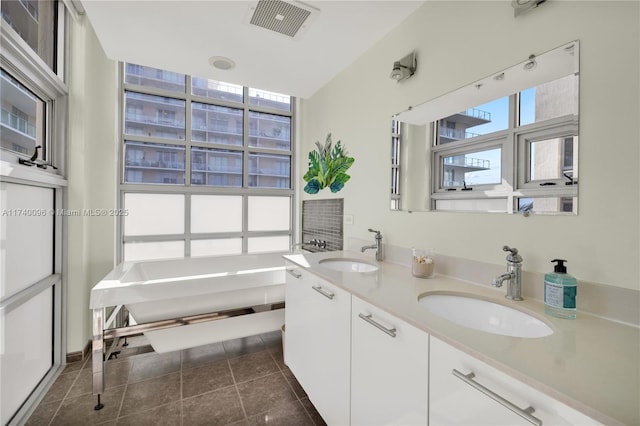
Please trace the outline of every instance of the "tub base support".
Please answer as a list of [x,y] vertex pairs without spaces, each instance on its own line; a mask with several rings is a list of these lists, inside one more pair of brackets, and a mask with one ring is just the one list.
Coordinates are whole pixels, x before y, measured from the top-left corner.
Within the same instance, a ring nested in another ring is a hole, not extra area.
[[[117,306],[105,322],[105,308],[93,309],[92,365],[93,381],[93,394],[97,396],[97,405],[93,408],[98,411],[104,407],[101,398],[105,388],[105,377],[106,361],[119,352],[114,351],[120,338],[124,338],[126,343],[126,337],[143,333],[172,329],[177,327],[190,326],[191,329],[200,327],[209,322],[227,319],[233,322],[235,318],[243,317],[249,319],[253,314],[258,322],[272,311],[284,317],[284,301],[278,303],[263,305],[259,313],[256,307],[250,307],[163,320],[133,325],[128,325],[128,310],[122,305]],[[105,352],[105,340],[114,339],[109,349]],[[245,323],[244,328],[237,337],[245,337],[247,328]],[[233,336],[224,334],[225,339]],[[116,325],[110,329],[112,323]]]

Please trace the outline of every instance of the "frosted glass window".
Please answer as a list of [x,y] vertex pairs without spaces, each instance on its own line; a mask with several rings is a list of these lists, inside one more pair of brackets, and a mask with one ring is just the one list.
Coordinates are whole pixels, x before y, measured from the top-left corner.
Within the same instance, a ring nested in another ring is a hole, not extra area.
[[441,200],[436,200],[436,210],[447,211],[472,211],[495,212],[507,212],[507,200],[500,198],[485,198],[483,199],[463,199]]
[[181,194],[147,194],[125,193],[124,209],[129,213],[124,218],[124,236],[145,235],[156,235],[181,234],[185,233],[184,224],[185,195]]
[[290,197],[276,197],[250,196],[248,199],[248,231],[267,231],[290,230]]
[[0,270],[0,298],[8,297],[15,294],[51,274],[53,270],[53,260],[54,217],[51,212],[54,205],[54,195],[52,189],[38,187],[27,185],[0,182],[0,202],[4,213],[0,218],[0,256],[2,260]]
[[167,241],[163,242],[148,242],[124,243],[124,261],[137,261],[157,259],[161,259],[180,258],[184,257],[184,241]]
[[242,238],[228,238],[226,239],[193,240],[191,242],[191,257],[214,256],[223,255],[242,254]]
[[49,287],[26,302],[11,310],[5,309],[0,310],[0,346],[2,353],[0,360],[0,387],[3,391],[0,414],[1,418],[0,424],[6,425],[11,417],[43,378],[52,365],[53,339],[53,295],[54,289]]
[[248,239],[248,253],[274,252],[285,251],[290,251],[290,239],[288,235],[286,236],[256,237]]
[[194,195],[191,196],[191,233],[242,232],[242,196],[237,196]]

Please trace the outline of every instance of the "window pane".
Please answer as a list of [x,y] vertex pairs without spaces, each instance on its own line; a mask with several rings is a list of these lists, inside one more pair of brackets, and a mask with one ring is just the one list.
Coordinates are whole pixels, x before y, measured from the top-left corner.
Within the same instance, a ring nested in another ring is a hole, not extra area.
[[51,70],[56,71],[55,56],[56,28],[57,16],[57,1],[19,0],[21,1],[9,0],[0,2],[2,17],[34,51],[46,64]]
[[243,215],[242,206],[242,196],[237,196],[192,195],[191,200],[191,233],[242,232],[242,219]]
[[185,232],[184,225],[184,210],[185,196],[182,194],[150,194],[126,193],[124,197],[124,207],[128,214],[124,219],[124,236],[149,235],[161,235],[182,234]]
[[220,144],[241,146],[243,143],[243,111],[239,109],[196,103],[192,103],[192,140]]
[[249,147],[256,147],[280,150],[290,151],[291,147],[291,118],[287,117],[270,114],[255,112],[249,112]]
[[289,236],[274,236],[272,237],[256,237],[248,239],[248,253],[273,252],[286,251],[290,251],[290,240]]
[[508,128],[509,110],[509,97],[504,97],[452,115],[438,121],[438,144],[443,144],[468,139],[506,129]]
[[164,242],[146,242],[136,243],[130,242],[124,244],[124,261],[136,261],[160,259],[180,258],[184,258],[184,241],[168,241]]
[[471,212],[475,211],[480,212],[507,212],[507,200],[503,198],[483,198],[481,199],[463,199],[441,200],[436,200],[435,209],[441,211],[467,211]]
[[526,211],[544,213],[559,213],[563,212],[570,213],[577,213],[577,202],[576,204],[577,197],[536,197],[534,198],[518,198],[518,212],[524,212]]
[[266,188],[290,188],[291,156],[256,153],[249,153],[249,187]]
[[578,76],[574,75],[570,75],[526,90],[520,93],[520,126],[567,115],[578,113]]
[[290,226],[290,217],[291,203],[289,197],[250,196],[248,199],[248,231],[261,231],[288,230]]
[[166,97],[149,95],[133,92],[126,92],[125,101],[125,134],[134,135],[140,135],[152,137],[185,140],[185,101]]
[[227,238],[225,239],[193,240],[191,242],[191,257],[212,256],[225,255],[242,254],[242,238]]
[[[8,150],[23,154],[33,155],[36,144],[45,147],[44,138],[44,123],[45,105],[44,101],[36,96],[18,81],[2,70],[1,75],[1,100],[2,104],[1,113],[1,147]],[[45,154],[40,150],[40,158],[46,158]]]
[[185,184],[185,147],[174,145],[148,143],[129,141],[125,141],[125,167],[124,182],[129,183],[177,184]]
[[127,63],[125,70],[125,82],[146,87],[150,87],[183,93],[185,92],[185,75],[178,73],[163,70],[134,64]]
[[196,77],[192,77],[192,94],[213,99],[224,100],[238,102],[243,102],[243,87],[244,86]]
[[277,93],[253,88],[249,88],[249,103],[252,105],[257,105],[281,110],[290,111],[291,109],[291,97],[287,95]]
[[551,179],[577,179],[577,155],[574,156],[574,149],[577,153],[577,137],[571,136],[567,137],[553,138],[530,142],[529,146],[530,152],[530,172],[529,181]]
[[497,184],[501,183],[501,148],[497,148],[489,150],[478,151],[443,157],[443,166],[442,187],[462,187],[466,184],[468,186],[483,184]]
[[191,151],[192,170],[191,181],[192,185],[202,185],[232,187],[242,187],[242,171],[243,153],[236,151],[201,148],[194,148]]

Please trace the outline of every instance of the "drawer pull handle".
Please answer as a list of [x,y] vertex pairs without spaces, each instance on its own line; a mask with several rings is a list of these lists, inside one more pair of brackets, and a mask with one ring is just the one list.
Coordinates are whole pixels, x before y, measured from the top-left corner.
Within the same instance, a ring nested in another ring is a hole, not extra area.
[[372,319],[372,314],[366,315],[360,312],[359,317],[367,322],[390,336],[394,338],[396,337],[396,328],[393,328],[389,329]]
[[542,426],[543,422],[531,414],[536,410],[530,406],[526,409],[522,409],[506,399],[482,385],[474,380],[475,374],[471,372],[465,375],[456,369],[452,369],[452,374],[464,382],[502,405],[506,408],[533,424],[537,426]]
[[287,269],[287,272],[291,275],[298,279],[303,275],[299,273],[292,269]]
[[332,300],[335,296],[335,294],[327,291],[325,290],[320,286],[312,286],[313,289],[327,298]]

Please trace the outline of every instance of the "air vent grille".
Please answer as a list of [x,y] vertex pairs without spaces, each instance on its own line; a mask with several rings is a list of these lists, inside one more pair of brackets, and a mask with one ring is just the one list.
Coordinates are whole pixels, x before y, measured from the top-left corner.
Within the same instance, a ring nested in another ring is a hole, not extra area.
[[251,19],[250,24],[257,26],[294,38],[310,16],[312,11],[281,0],[259,0]]

